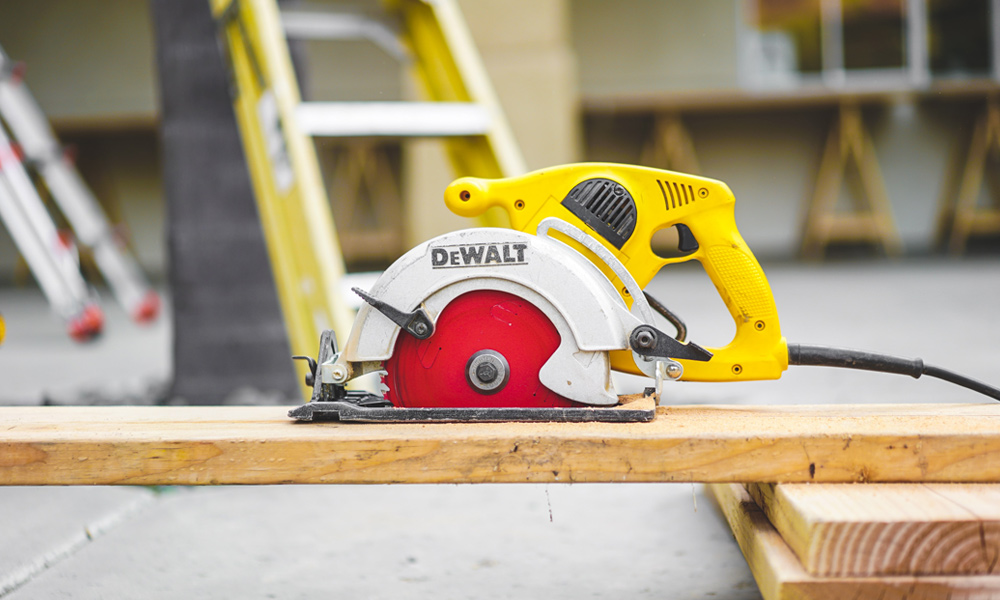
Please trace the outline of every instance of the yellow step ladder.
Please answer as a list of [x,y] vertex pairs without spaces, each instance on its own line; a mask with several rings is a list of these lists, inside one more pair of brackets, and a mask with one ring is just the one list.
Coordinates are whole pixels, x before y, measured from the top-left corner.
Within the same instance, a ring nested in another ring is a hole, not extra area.
[[[209,0],[222,35],[231,72],[233,100],[293,355],[314,355],[322,329],[332,328],[344,339],[351,328],[351,302],[342,296],[340,282],[346,271],[311,136],[350,137],[441,137],[458,176],[509,177],[526,171],[523,160],[455,0],[394,0],[384,3],[386,20],[353,13],[289,11],[281,14],[275,0]],[[285,35],[329,39],[369,38],[410,64],[431,103],[399,102],[302,103]],[[483,225],[502,225],[504,216],[492,213]]]

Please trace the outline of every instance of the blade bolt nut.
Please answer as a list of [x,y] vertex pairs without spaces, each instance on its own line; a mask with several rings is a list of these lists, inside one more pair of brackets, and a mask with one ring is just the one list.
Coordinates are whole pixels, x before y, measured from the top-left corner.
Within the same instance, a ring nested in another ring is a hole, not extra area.
[[476,369],[476,377],[482,382],[487,383],[491,383],[498,377],[498,370],[493,364],[487,363],[480,363]]
[[472,354],[466,366],[466,378],[472,389],[481,394],[493,394],[503,390],[510,378],[510,366],[505,357],[495,350],[484,349]]
[[412,325],[412,329],[414,334],[418,336],[423,336],[427,333],[428,329],[427,324],[422,322],[418,322]]
[[636,341],[639,347],[646,349],[652,349],[655,345],[655,336],[650,332],[646,330],[641,330],[636,336]]

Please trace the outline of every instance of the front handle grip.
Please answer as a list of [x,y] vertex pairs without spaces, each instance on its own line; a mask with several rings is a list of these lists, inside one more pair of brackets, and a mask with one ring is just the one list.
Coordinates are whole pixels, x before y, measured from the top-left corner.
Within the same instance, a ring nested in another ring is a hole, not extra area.
[[687,223],[699,244],[699,249],[690,256],[663,262],[667,264],[693,258],[699,260],[727,307],[736,325],[736,332],[732,342],[721,348],[710,348],[714,355],[712,360],[706,363],[682,361],[685,369],[683,379],[695,381],[716,381],[777,379],[787,367],[787,344],[781,333],[777,310],[769,284],[757,260],[736,228],[732,204],[723,204],[688,219]]

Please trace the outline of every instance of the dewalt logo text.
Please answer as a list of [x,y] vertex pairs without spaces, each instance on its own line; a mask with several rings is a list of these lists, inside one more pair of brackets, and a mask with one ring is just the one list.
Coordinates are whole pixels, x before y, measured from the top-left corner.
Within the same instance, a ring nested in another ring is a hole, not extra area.
[[451,268],[524,265],[528,262],[527,251],[528,245],[524,243],[487,243],[481,244],[459,245],[432,247],[430,253],[432,268]]

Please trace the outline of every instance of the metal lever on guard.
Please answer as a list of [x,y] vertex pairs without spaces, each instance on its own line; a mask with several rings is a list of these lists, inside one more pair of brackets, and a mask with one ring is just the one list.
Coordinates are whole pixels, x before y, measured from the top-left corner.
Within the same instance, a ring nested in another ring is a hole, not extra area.
[[352,290],[379,312],[401,327],[406,332],[421,340],[429,338],[434,333],[434,324],[425,310],[420,308],[408,313],[400,310],[370,295],[359,288],[353,286]]
[[694,343],[689,342],[685,344],[680,342],[661,331],[650,325],[640,325],[634,329],[630,335],[629,344],[633,351],[642,356],[653,358],[668,358],[678,360],[683,359],[703,362],[708,361],[712,358],[713,354]]

